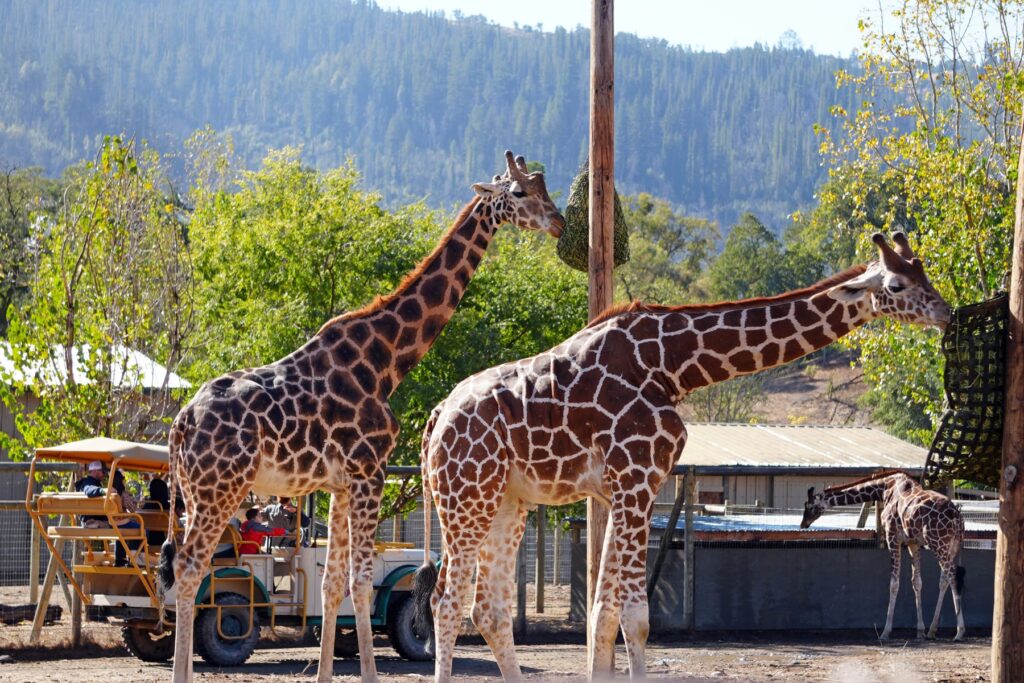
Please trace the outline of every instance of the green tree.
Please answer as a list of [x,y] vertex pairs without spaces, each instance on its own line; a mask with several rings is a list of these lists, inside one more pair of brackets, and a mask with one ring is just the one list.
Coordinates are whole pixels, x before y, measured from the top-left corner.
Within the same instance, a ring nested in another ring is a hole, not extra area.
[[687,216],[673,208],[669,202],[644,193],[623,197],[623,210],[630,229],[630,247],[632,255],[630,262],[616,269],[615,274],[620,295],[627,299],[669,304],[686,302],[694,296],[693,285],[712,257],[720,235],[716,224],[701,218]]
[[[188,357],[188,376],[198,384],[226,371],[268,363],[295,350],[331,318],[389,292],[434,246],[449,222],[416,204],[394,212],[380,208],[378,196],[358,190],[359,177],[352,165],[321,173],[303,164],[296,149],[286,149],[269,153],[259,170],[217,175],[238,176],[234,191],[210,189],[198,182],[189,234],[194,246],[198,333]],[[432,349],[390,399],[403,430],[390,463],[418,464],[421,433],[431,409],[464,377],[494,364],[534,354],[561,341],[584,325],[586,312],[586,277],[560,264],[546,237],[508,228],[499,231],[457,311]],[[409,490],[390,482],[381,515],[385,518],[402,509]],[[204,168],[221,167],[205,155],[197,154]],[[214,156],[225,153],[230,146],[221,146]]]
[[[838,82],[855,86],[863,98],[863,107],[852,115],[836,106],[836,129],[822,129],[822,148],[853,207],[871,207],[873,194],[889,198],[878,215],[886,228],[910,227],[916,251],[924,258],[932,282],[953,306],[986,298],[999,288],[1009,265],[1023,82],[1021,70],[1024,54],[1019,31],[1024,22],[1024,3],[999,0],[946,0],[924,3],[907,1],[893,11],[891,20],[862,23],[865,45],[859,72],[839,71]],[[883,324],[854,335],[852,342],[860,345],[866,376],[873,386],[875,404],[891,403],[878,413],[899,432],[923,442],[931,432],[915,414],[936,418],[941,397],[939,338],[905,326]],[[862,258],[871,255],[870,244],[860,236]]]
[[788,280],[782,267],[783,246],[774,235],[750,212],[743,214],[738,223],[731,228],[722,251],[712,263],[704,275],[704,286],[710,301],[736,300],[782,293]]
[[33,219],[42,221],[44,217],[51,218],[58,194],[58,184],[54,181],[43,177],[41,168],[18,169],[9,167],[0,170],[0,338],[6,337],[10,307],[20,305],[28,296],[37,253],[31,238]]
[[176,410],[176,398],[169,386],[143,388],[143,377],[148,368],[139,367],[130,351],[139,350],[174,370],[190,330],[190,275],[178,208],[165,194],[165,177],[157,155],[118,138],[107,138],[97,160],[69,171],[67,187],[56,215],[41,222],[33,234],[40,257],[25,304],[14,311],[5,350],[14,367],[0,376],[0,397],[15,416],[21,440],[4,437],[3,445],[15,459],[34,447],[96,435],[147,441],[157,430],[153,428]]

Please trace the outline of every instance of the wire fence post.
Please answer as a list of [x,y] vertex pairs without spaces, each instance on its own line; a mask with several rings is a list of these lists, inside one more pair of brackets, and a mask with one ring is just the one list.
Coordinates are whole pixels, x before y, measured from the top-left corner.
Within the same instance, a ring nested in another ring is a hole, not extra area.
[[[83,608],[81,598],[78,590],[74,590],[71,600],[71,611],[72,647],[78,649],[81,645],[82,614]],[[79,543],[76,541],[72,541],[72,555],[74,564],[79,561]],[[66,590],[66,581],[64,583]]]
[[40,544],[40,540],[37,525],[33,523],[30,527],[29,586],[29,602],[34,605],[38,603],[39,593]]
[[546,505],[538,505],[536,520],[537,535],[535,552],[536,558],[535,584],[536,590],[536,613],[544,614],[546,569],[546,538],[547,526]]

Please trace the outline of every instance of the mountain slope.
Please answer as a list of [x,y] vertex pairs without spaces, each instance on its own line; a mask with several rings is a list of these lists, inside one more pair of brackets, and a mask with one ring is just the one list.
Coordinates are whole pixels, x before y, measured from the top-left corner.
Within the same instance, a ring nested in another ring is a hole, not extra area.
[[[386,12],[370,2],[242,0],[113,1],[15,0],[0,4],[0,158],[18,165],[40,164],[52,173],[94,152],[103,134],[123,131],[151,141],[158,149],[176,152],[189,133],[207,124],[232,134],[246,162],[255,163],[269,147],[303,144],[305,159],[319,167],[336,166],[351,156],[371,187],[381,190],[389,203],[424,197],[434,206],[465,199],[468,185],[500,169],[501,151],[508,147],[546,164],[552,189],[565,188],[586,153],[589,32],[502,29],[477,17],[450,21],[441,14]],[[824,178],[811,125],[828,121],[832,103],[854,110],[853,93],[835,88],[833,72],[852,63],[802,50],[752,48],[705,54],[621,33],[616,40],[617,180],[620,192],[645,191],[668,199],[689,212],[731,222],[741,211],[752,210],[777,229],[785,214],[811,201],[814,187]]]

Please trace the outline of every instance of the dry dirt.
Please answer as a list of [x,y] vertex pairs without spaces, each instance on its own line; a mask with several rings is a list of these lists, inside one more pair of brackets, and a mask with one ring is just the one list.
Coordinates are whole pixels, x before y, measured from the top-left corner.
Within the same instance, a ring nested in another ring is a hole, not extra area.
[[[990,638],[975,636],[962,643],[951,643],[947,633],[941,641],[918,642],[898,639],[882,646],[871,634],[833,633],[813,634],[705,634],[682,640],[661,639],[649,644],[646,659],[649,677],[675,681],[810,681],[854,683],[972,682],[989,680]],[[170,666],[143,663],[125,654],[120,645],[119,630],[111,625],[86,623],[83,632],[86,643],[79,649],[70,648],[69,616],[66,612],[60,623],[45,628],[41,646],[28,646],[29,625],[0,626],[0,681],[77,683],[135,681],[144,683],[170,680]],[[587,680],[583,626],[566,621],[568,594],[566,587],[548,587],[546,614],[534,614],[532,585],[528,593],[530,635],[516,648],[527,680],[563,683]],[[220,671],[195,660],[196,680],[210,683],[314,681],[318,648],[286,635],[282,639],[264,637],[258,650],[243,667]],[[453,672],[457,681],[498,681],[501,677],[490,651],[468,623],[458,644]],[[399,658],[382,637],[374,649],[382,682],[419,683],[432,679],[433,663],[410,663]],[[358,681],[359,671],[357,660],[344,659],[334,662],[335,681]],[[24,602],[23,592],[0,588],[0,602]],[[620,676],[625,674],[626,658],[620,643],[616,662]]]

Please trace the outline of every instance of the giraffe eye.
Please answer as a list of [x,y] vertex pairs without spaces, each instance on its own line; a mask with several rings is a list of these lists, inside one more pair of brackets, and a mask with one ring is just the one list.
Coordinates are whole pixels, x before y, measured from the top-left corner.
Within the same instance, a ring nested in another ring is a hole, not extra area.
[[521,198],[526,196],[526,193],[521,187],[518,183],[513,183],[509,189],[510,192],[514,197]]
[[895,283],[888,286],[889,291],[894,294],[902,291],[906,288],[904,285],[896,284]]

